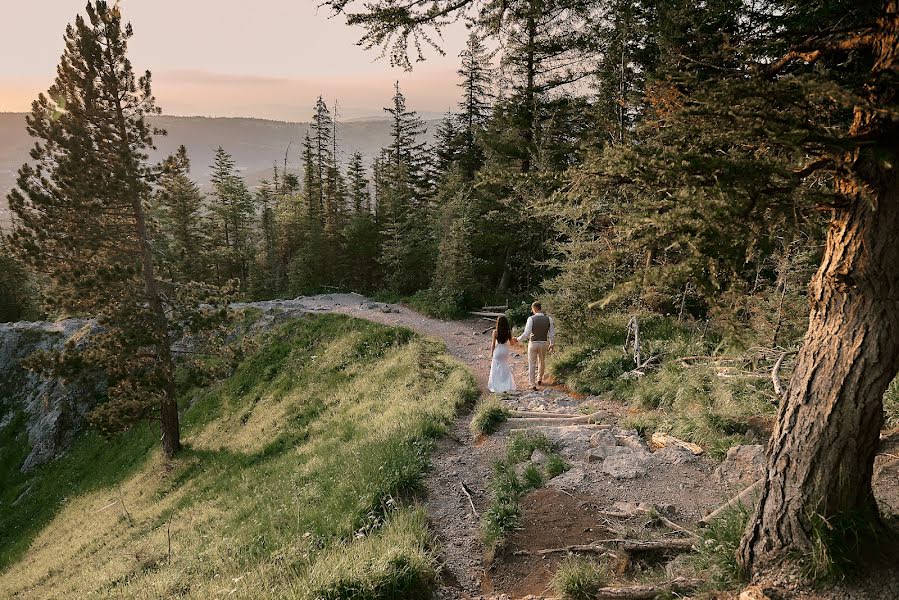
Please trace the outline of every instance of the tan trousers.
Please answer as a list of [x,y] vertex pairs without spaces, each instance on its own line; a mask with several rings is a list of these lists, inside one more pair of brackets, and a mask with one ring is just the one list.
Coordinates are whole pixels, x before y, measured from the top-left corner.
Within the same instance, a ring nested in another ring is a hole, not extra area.
[[[535,387],[535,381],[543,381],[545,370],[545,366],[548,342],[544,342],[530,341],[528,347],[528,380],[531,387]],[[537,378],[535,379],[535,370],[537,373]]]

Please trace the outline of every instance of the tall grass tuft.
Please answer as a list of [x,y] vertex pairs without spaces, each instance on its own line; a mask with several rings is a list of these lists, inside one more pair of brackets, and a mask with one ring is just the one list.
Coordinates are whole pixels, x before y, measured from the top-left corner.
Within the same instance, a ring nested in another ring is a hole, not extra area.
[[551,582],[552,588],[562,600],[591,600],[596,597],[599,589],[605,586],[609,578],[608,569],[598,562],[581,557],[569,555],[560,565]]

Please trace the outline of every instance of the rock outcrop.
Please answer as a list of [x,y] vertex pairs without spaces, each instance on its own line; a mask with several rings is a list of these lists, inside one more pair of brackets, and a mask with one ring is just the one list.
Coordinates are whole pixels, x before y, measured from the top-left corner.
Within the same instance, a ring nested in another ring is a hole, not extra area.
[[29,452],[19,468],[25,472],[56,457],[68,447],[82,428],[88,414],[100,396],[102,386],[98,383],[90,387],[44,378],[22,367],[22,361],[35,351],[60,349],[69,339],[81,344],[88,338],[93,326],[91,321],[72,319],[54,323],[42,322],[0,323],[0,431],[13,427],[15,431],[5,431],[3,437],[10,444],[28,444]]

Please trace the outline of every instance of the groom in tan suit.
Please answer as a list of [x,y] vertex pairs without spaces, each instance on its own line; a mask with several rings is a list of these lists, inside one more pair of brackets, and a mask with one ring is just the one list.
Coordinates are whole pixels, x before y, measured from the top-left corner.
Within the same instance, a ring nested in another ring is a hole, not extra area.
[[[545,371],[545,365],[547,350],[553,347],[555,335],[554,321],[550,317],[544,314],[540,302],[535,302],[531,305],[533,315],[528,318],[523,334],[516,339],[520,342],[528,341],[528,368],[529,386],[535,391],[538,385],[542,385]],[[535,370],[538,374],[535,385]]]

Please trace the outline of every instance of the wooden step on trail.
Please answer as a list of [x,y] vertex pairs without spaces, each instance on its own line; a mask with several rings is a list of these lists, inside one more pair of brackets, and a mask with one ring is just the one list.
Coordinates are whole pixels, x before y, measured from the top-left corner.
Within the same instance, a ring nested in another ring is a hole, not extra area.
[[556,417],[511,417],[507,419],[507,423],[514,425],[525,426],[527,427],[539,425],[563,425],[586,424],[596,424],[599,419],[604,416],[602,412],[597,412],[587,415]]

